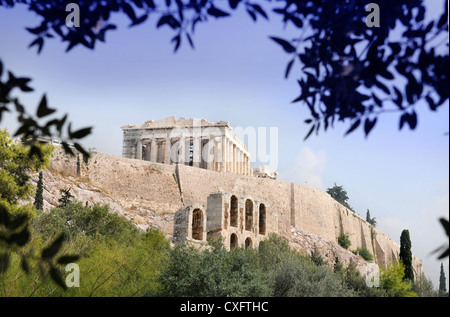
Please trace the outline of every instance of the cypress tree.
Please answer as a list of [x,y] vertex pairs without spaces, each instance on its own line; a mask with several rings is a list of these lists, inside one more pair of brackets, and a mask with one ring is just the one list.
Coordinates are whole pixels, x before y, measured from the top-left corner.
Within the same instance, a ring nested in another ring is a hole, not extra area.
[[370,216],[370,212],[368,208],[367,211],[366,216],[366,220],[369,224],[370,223],[371,217]]
[[440,295],[444,295],[447,291],[446,286],[446,279],[444,270],[443,263],[441,263],[440,277],[439,282],[439,293]]
[[404,229],[401,234],[400,241],[400,254],[399,256],[405,268],[404,273],[404,280],[414,281],[414,274],[412,265],[412,261],[411,242],[409,232],[408,230]]
[[370,217],[370,212],[368,208],[367,210],[366,217],[366,221],[370,224],[375,227],[376,226],[376,222],[377,222],[375,217],[373,218]]
[[39,179],[37,185],[37,192],[36,190],[34,205],[37,210],[43,210],[43,175],[41,171],[39,174]]

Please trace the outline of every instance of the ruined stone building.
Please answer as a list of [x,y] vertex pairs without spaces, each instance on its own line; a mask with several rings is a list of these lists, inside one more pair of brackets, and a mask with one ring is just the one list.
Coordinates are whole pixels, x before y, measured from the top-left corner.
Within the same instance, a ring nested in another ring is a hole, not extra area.
[[247,175],[253,175],[250,166],[250,155],[244,143],[235,136],[229,123],[224,121],[210,122],[204,119],[196,119],[176,118],[172,116],[155,121],[150,120],[141,125],[126,125],[121,127],[123,131],[123,157],[167,164],[184,164],[209,170]]
[[226,248],[231,249],[237,247],[257,247],[261,241],[267,238],[269,233],[278,233],[278,224],[277,213],[270,208],[267,202],[254,199],[248,196],[240,196],[232,192],[216,192],[209,195],[207,199],[206,211],[202,204],[196,203],[176,212],[174,219],[174,229],[173,236],[177,241],[186,240],[203,244],[207,242],[207,238],[221,238]]

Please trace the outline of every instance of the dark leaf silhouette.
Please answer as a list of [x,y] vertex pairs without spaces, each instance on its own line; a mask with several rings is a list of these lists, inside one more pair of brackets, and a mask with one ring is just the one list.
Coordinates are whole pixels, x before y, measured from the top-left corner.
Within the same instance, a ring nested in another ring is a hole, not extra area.
[[216,18],[229,16],[229,13],[226,12],[219,9],[212,5],[211,6],[207,11],[208,14],[213,16],[216,17]]
[[24,227],[19,233],[13,234],[11,235],[10,240],[11,244],[15,244],[20,247],[24,246],[29,240],[30,238],[30,233],[28,227]]
[[281,45],[284,50],[288,53],[292,53],[296,51],[295,47],[293,46],[287,41],[283,39],[275,37],[269,37],[273,40],[280,45]]
[[376,123],[377,119],[378,118],[373,118],[375,119],[371,120],[368,118],[365,120],[364,129],[366,137],[368,136],[370,132],[374,127]]
[[28,262],[28,260],[23,256],[21,260],[21,267],[23,271],[27,274],[31,273],[30,272],[30,268]]
[[290,72],[293,64],[294,63],[294,59],[292,59],[287,65],[285,73],[285,78],[288,78]]
[[4,273],[8,270],[10,263],[10,258],[9,254],[5,253],[0,253],[0,274]]
[[67,287],[62,278],[62,274],[57,268],[52,266],[50,269],[49,274],[50,272],[50,276],[55,283],[65,290],[67,289]]
[[354,130],[358,128],[361,122],[361,119],[356,119],[358,120],[355,120],[351,127],[346,131],[345,135],[347,135],[354,131]]
[[93,127],[89,127],[87,128],[79,129],[79,130],[72,132],[71,130],[69,133],[69,137],[72,139],[80,139],[85,137],[91,134],[92,128]]
[[37,117],[40,118],[51,114],[55,112],[57,110],[48,108],[47,103],[46,95],[44,93],[44,95],[42,98],[37,110]]
[[57,253],[61,248],[64,240],[65,238],[65,236],[62,232],[54,241],[51,245],[44,249],[43,250],[41,255],[43,259],[51,260]]
[[43,47],[44,41],[45,40],[41,37],[39,37],[33,41],[29,46],[29,48],[36,45],[38,47],[37,51],[39,55],[40,54]]
[[58,264],[63,264],[61,265],[72,263],[78,261],[80,257],[77,255],[67,255],[60,257],[57,261]]
[[304,139],[305,140],[307,140],[313,132],[315,128],[315,125],[312,125],[312,126],[307,134]]

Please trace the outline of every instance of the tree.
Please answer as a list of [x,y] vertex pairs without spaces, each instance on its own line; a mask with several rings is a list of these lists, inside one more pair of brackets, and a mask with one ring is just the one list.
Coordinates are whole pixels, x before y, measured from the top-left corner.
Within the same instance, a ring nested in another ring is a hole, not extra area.
[[[49,160],[54,148],[50,145],[35,145],[40,154],[29,151],[28,147],[17,141],[12,140],[7,130],[0,130],[0,275],[6,273],[9,268],[12,256],[16,255],[20,257],[20,266],[26,274],[30,274],[30,260],[37,261],[41,272],[47,274],[62,288],[67,289],[60,275],[62,275],[57,265],[67,263],[68,260],[75,261],[77,257],[68,255],[64,255],[55,260],[56,255],[61,248],[65,237],[61,234],[38,254],[32,248],[25,250],[31,240],[30,220],[35,217],[35,207],[32,203],[18,204],[24,201],[31,200],[31,195],[33,191],[30,174],[38,171],[49,164]],[[46,267],[49,272],[44,272]]]
[[366,217],[366,221],[370,224],[375,227],[377,222],[376,219],[376,217],[372,218],[370,216],[370,212],[368,208],[367,210]]
[[70,190],[71,188],[67,189],[61,189],[60,192],[62,196],[60,199],[58,199],[59,204],[58,207],[66,207],[70,202],[71,204],[72,200],[74,197],[70,192]]
[[443,263],[441,263],[440,271],[439,286],[439,295],[443,295],[447,292],[446,285],[446,279],[444,270]]
[[[114,14],[123,14],[131,21],[130,26],[136,26],[148,21],[156,21],[156,28],[168,27],[175,33],[171,40],[176,52],[186,40],[193,49],[193,36],[197,25],[206,22],[211,18],[220,19],[231,16],[231,11],[245,10],[255,22],[260,18],[270,19],[271,14],[298,29],[298,37],[291,39],[274,36],[269,37],[290,57],[284,72],[286,78],[294,69],[294,63],[298,65],[298,82],[301,94],[292,102],[299,102],[310,110],[311,116],[304,122],[311,126],[306,138],[314,132],[318,133],[321,127],[326,131],[337,120],[349,124],[347,135],[363,125],[366,137],[377,123],[379,115],[386,113],[399,113],[399,130],[407,125],[411,130],[416,128],[418,120],[415,108],[422,100],[427,103],[431,111],[435,111],[448,101],[448,50],[440,50],[448,29],[446,0],[443,14],[434,20],[425,20],[426,7],[422,1],[395,2],[387,0],[377,0],[375,8],[369,6],[372,1],[348,0],[295,1],[289,0],[259,2],[248,0],[228,0],[228,7],[222,0],[183,0],[169,1],[137,0],[79,1],[71,15],[77,15],[82,22],[77,28],[67,23],[68,14],[66,1],[48,1],[45,6],[34,0],[1,0],[0,5],[9,8],[21,3],[43,19],[39,25],[26,29],[36,38],[29,44],[40,53],[46,41],[52,38],[58,38],[67,43],[67,52],[80,45],[92,50],[100,42],[105,42],[106,32],[117,29],[117,25],[111,22]],[[375,15],[379,16],[379,27],[368,20]],[[399,38],[392,35],[399,33],[399,24],[402,28]],[[17,85],[25,87],[27,82],[21,81]],[[39,126],[32,124],[31,129],[40,130]],[[3,107],[0,112],[10,110]]]
[[35,210],[32,204],[23,204],[19,205],[19,201],[25,201],[30,200],[34,189],[31,180],[30,174],[38,171],[49,164],[51,154],[53,151],[53,146],[49,145],[37,145],[42,156],[33,155],[29,156],[28,147],[18,141],[14,141],[6,130],[0,130],[0,205],[4,206],[12,215],[26,214],[31,218],[35,215]]
[[37,184],[37,188],[35,198],[34,205],[37,210],[43,210],[43,176],[42,172],[43,171],[39,172],[39,178]]
[[407,229],[404,229],[401,234],[400,241],[400,252],[399,257],[402,262],[404,266],[404,280],[414,281],[414,274],[412,265],[412,261],[411,242],[409,232]]
[[412,285],[412,290],[420,297],[436,297],[437,292],[434,290],[432,281],[427,279],[425,275],[422,272],[416,279]]
[[411,290],[411,284],[404,280],[404,276],[405,268],[402,262],[393,262],[385,269],[381,266],[380,287],[386,292],[387,296],[392,297],[417,297],[417,294]]
[[343,185],[339,186],[334,183],[334,186],[330,188],[329,189],[328,187],[326,192],[333,198],[344,206],[353,211],[352,207],[349,206],[348,202],[349,198],[345,189],[343,189]]

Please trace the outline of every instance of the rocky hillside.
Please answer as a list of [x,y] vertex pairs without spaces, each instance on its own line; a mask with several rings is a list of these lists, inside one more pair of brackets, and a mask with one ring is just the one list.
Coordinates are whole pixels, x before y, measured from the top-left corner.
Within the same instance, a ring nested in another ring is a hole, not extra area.
[[[352,262],[364,276],[378,266],[365,261],[360,257],[339,246],[336,238],[340,232],[349,232],[354,248],[362,246],[374,252],[376,262],[381,265],[398,256],[398,245],[383,233],[378,231],[375,240],[370,238],[370,231],[362,219],[349,216],[325,193],[284,182],[209,171],[181,165],[179,171],[175,171],[175,165],[167,165],[123,158],[101,153],[94,153],[87,164],[78,158],[65,155],[60,148],[54,153],[50,167],[43,172],[44,186],[44,210],[48,210],[58,204],[58,200],[61,196],[60,190],[70,188],[76,200],[89,204],[108,204],[111,210],[134,222],[136,226],[142,229],[152,226],[161,229],[170,239],[173,233],[174,213],[192,203],[200,203],[206,207],[206,199],[210,192],[225,191],[233,191],[243,195],[260,196],[271,203],[272,209],[276,209],[280,216],[278,233],[287,239],[291,247],[301,252],[318,254],[325,258],[332,265],[337,257],[345,267]],[[422,270],[420,259],[415,259],[415,271]],[[34,175],[33,181],[37,182],[38,176]]]

